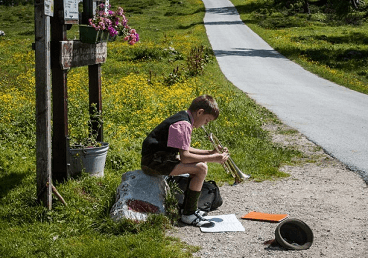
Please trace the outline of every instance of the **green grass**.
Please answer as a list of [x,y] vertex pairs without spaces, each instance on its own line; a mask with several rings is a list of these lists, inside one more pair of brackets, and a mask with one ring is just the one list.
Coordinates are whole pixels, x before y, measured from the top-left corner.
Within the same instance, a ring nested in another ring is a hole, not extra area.
[[310,71],[329,80],[353,90],[368,94],[368,64],[366,61],[368,57],[368,25],[366,17],[366,11],[362,12],[355,12],[343,17],[338,17],[326,12],[317,6],[317,1],[310,1],[311,10],[311,14],[294,13],[290,10],[275,7],[270,0],[251,0],[246,2],[239,0],[231,0],[236,7],[243,21],[274,48],[288,58],[294,61]]
[[[258,105],[230,83],[222,74],[210,48],[203,24],[204,8],[200,0],[179,1],[151,0],[115,0],[110,3],[114,6],[122,6],[128,14],[130,25],[138,30],[142,41],[131,47],[120,39],[109,43],[107,62],[102,66],[103,78],[102,87],[104,126],[104,140],[110,143],[104,178],[92,178],[86,175],[55,185],[68,204],[67,208],[57,199],[53,198],[53,209],[49,211],[37,203],[36,193],[34,55],[30,45],[34,42],[33,6],[0,7],[1,30],[5,30],[6,36],[0,38],[0,67],[1,71],[0,92],[0,151],[0,257],[190,257],[198,248],[185,245],[177,239],[166,237],[164,233],[170,225],[169,219],[163,216],[152,216],[145,224],[128,221],[113,222],[109,217],[109,212],[115,200],[115,192],[124,172],[139,169],[141,144],[147,133],[158,123],[170,114],[187,108],[193,98],[201,94],[209,94],[215,97],[221,109],[220,117],[208,127],[230,151],[234,161],[243,172],[252,175],[255,181],[272,180],[289,175],[279,171],[280,166],[292,163],[302,155],[293,149],[287,149],[271,142],[269,134],[261,128],[266,123],[278,123],[277,118],[266,109]],[[88,108],[88,79],[86,67],[72,68],[68,74],[69,133],[72,140],[82,133],[87,134]],[[208,179],[212,179],[219,183],[233,183],[233,178],[225,173],[219,164],[210,164]],[[204,51],[199,60],[205,69],[196,71],[188,66],[192,49],[203,47]],[[192,142],[194,147],[213,148],[201,130],[195,130]],[[68,33],[68,39],[78,38],[78,28],[74,25]],[[260,27],[259,31],[266,34],[266,30]],[[292,53],[298,53],[294,47]]]

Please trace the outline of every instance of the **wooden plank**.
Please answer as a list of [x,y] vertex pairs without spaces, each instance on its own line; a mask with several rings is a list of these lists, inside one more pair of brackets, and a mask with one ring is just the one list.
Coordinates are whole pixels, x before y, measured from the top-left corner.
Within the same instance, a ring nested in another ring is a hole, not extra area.
[[55,181],[62,182],[66,180],[68,176],[67,156],[68,142],[68,110],[67,103],[68,99],[67,90],[67,75],[68,71],[61,69],[59,62],[59,58],[61,50],[59,41],[67,41],[67,25],[64,24],[63,15],[63,1],[54,1],[55,9],[54,16],[51,20],[51,39],[52,83],[53,111],[53,124],[52,147],[52,179]]
[[51,85],[50,42],[50,17],[45,14],[45,4],[43,0],[36,0],[34,5],[35,7],[35,73],[36,95],[36,166],[37,194],[38,200],[42,202],[48,209],[52,208],[51,159]]
[[96,44],[89,44],[83,43],[79,41],[61,41],[60,44],[61,51],[60,58],[60,64],[62,69],[69,69],[67,68],[105,63],[107,58],[107,43],[105,42],[100,43]]

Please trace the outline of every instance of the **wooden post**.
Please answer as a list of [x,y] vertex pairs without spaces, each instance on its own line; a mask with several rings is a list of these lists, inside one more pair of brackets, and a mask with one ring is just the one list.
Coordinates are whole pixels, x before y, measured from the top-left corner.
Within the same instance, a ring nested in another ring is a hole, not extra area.
[[[91,44],[86,44],[79,41],[68,41],[67,36],[67,30],[74,24],[79,24],[78,6],[79,0],[59,0],[55,2],[55,14],[51,21],[51,57],[52,79],[53,113],[52,158],[52,179],[60,182],[65,181],[68,177],[68,155],[69,146],[68,123],[68,108],[67,77],[68,69],[75,67],[89,65],[90,96],[90,103],[96,103],[99,111],[102,109],[101,92],[101,63],[105,62],[107,54],[107,43]],[[82,3],[85,4],[84,9],[87,12],[82,16],[86,19],[90,18],[93,12],[94,0],[86,0]],[[102,140],[102,127],[98,131],[98,141]]]
[[[101,87],[102,83],[101,78],[101,64],[97,64],[93,65],[89,65],[88,67],[89,75],[89,97],[90,113],[91,117],[93,114],[93,110],[91,107],[92,104],[96,104],[97,111],[101,112],[102,114],[102,102]],[[98,133],[97,140],[98,141],[102,142],[103,140],[103,126],[102,124],[100,128],[98,128],[98,122],[92,120],[92,131]]]
[[[54,4],[54,0],[35,0],[35,42],[34,46],[35,54],[36,106],[36,129],[37,197],[48,209],[52,209],[52,192],[66,205],[64,200],[53,185],[53,179],[60,182],[68,179],[68,151],[69,147],[68,134],[68,115],[67,74],[68,68],[89,65],[89,94],[90,104],[97,103],[97,111],[102,111],[101,86],[101,63],[106,62],[107,52],[107,43],[91,44],[85,44],[79,41],[67,41],[67,30],[73,24],[79,24],[78,0],[57,0]],[[53,115],[53,133],[51,137],[51,71],[52,77]],[[98,140],[102,142],[102,128],[98,128]],[[89,0],[89,7],[93,6],[93,0]],[[51,43],[50,40],[50,29],[51,31]]]
[[63,13],[64,15],[64,1],[60,0],[55,1],[55,14],[51,21],[51,40],[52,72],[52,85],[53,107],[53,127],[52,144],[53,158],[52,160],[53,180],[61,182],[67,180],[67,158],[68,136],[68,112],[67,103],[68,99],[67,92],[67,70],[62,69],[59,62],[60,53],[61,51],[59,42],[67,40],[67,26],[64,22]]
[[50,9],[45,8],[45,0],[35,0],[35,71],[36,93],[36,161],[37,197],[48,209],[52,209],[52,188],[51,179],[52,175],[51,168],[51,123],[50,76],[51,75],[50,64]]
[[[97,110],[102,113],[102,108],[101,85],[102,85],[101,78],[101,64],[88,65],[89,79],[89,100],[90,112],[91,118],[93,114],[93,110],[91,107],[92,104],[96,104]],[[88,19],[92,17],[95,13],[95,9],[99,2],[99,1],[84,0],[83,2],[84,12],[85,14],[82,21],[88,25]],[[98,122],[92,120],[92,133],[98,132],[97,141],[103,141],[103,125],[98,129]],[[109,4],[109,0],[105,0],[105,10],[106,12]]]
[[94,13],[95,15],[96,1],[87,0],[83,0],[83,7],[82,20],[82,24],[88,24],[88,22],[89,18],[93,17]]

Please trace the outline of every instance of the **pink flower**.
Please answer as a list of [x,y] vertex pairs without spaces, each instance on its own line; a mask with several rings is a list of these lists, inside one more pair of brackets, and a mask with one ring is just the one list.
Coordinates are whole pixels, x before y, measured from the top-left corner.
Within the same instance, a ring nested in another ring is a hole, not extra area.
[[119,16],[123,16],[123,12],[124,14],[123,8],[119,7],[118,6],[117,13],[115,13]]
[[112,27],[110,27],[108,28],[110,36],[113,37],[117,35],[119,33]]
[[96,29],[94,30],[100,30],[109,32],[109,35],[113,37],[120,34],[123,36],[124,40],[128,42],[131,45],[135,44],[139,40],[139,36],[134,28],[132,30],[128,24],[128,20],[124,14],[124,8],[118,7],[116,11],[112,11],[109,6],[108,10],[105,11],[105,6],[103,3],[98,6],[95,16],[94,15],[93,19],[89,19],[89,25]]

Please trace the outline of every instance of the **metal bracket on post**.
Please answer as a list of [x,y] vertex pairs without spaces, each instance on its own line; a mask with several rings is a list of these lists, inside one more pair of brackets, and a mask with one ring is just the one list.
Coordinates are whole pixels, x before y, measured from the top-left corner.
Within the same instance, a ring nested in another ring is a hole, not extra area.
[[54,13],[54,0],[45,0],[44,2],[45,14],[46,16],[53,17]]
[[109,8],[109,0],[105,0],[105,12],[107,12]]
[[80,0],[63,0],[63,16],[64,24],[78,24],[79,22],[79,9],[78,7]]

